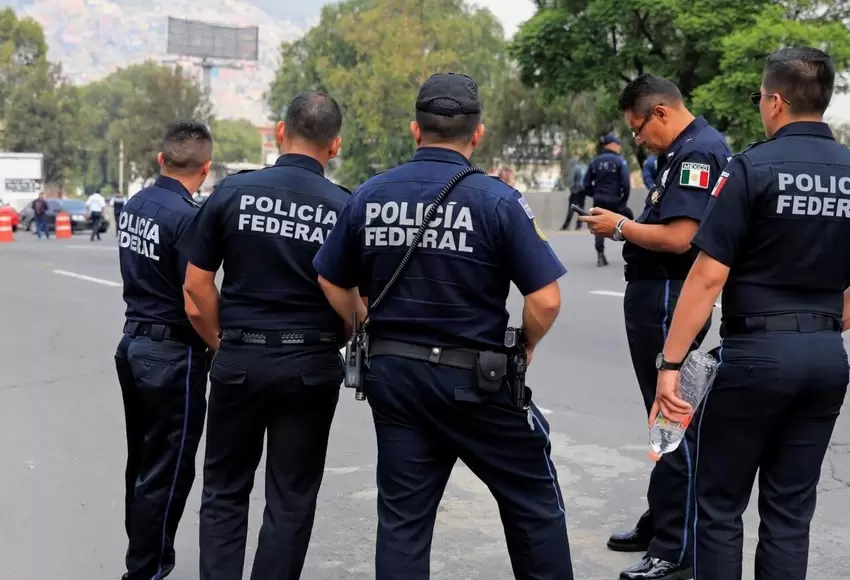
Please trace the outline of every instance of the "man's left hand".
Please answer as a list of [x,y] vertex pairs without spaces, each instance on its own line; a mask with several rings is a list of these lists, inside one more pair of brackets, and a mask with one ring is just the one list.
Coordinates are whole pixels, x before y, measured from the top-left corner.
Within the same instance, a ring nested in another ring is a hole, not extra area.
[[672,422],[681,423],[685,422],[693,412],[692,406],[680,397],[677,388],[679,373],[678,371],[659,371],[657,377],[656,399],[654,404],[650,413],[649,422],[650,428],[654,422],[657,416],[660,412],[663,417]]
[[598,207],[594,207],[590,209],[591,216],[578,216],[579,221],[587,224],[590,232],[595,235],[600,235],[608,238],[612,237],[615,228],[618,222],[625,217],[620,214]]

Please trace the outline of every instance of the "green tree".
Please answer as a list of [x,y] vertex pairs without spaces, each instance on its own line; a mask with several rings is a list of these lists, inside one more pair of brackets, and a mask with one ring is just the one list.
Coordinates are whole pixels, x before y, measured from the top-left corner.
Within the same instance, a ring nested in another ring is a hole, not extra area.
[[63,80],[60,67],[45,62],[34,66],[10,91],[5,108],[5,129],[2,148],[15,152],[40,152],[44,154],[43,179],[46,184],[64,184],[75,170],[82,138],[79,120],[80,103],[77,89]]
[[118,160],[120,144],[123,140],[125,157],[125,179],[129,181],[137,178],[148,179],[158,174],[157,154],[160,150],[163,133],[167,124],[180,119],[191,119],[209,123],[211,116],[211,107],[207,96],[196,79],[178,67],[173,68],[150,61],[120,69],[84,89],[84,119],[87,133],[93,137],[91,143],[83,153],[85,159],[87,188],[98,189],[105,184],[118,182]]
[[252,163],[262,163],[262,139],[257,127],[247,120],[243,119],[215,119],[210,123],[214,141],[213,160],[217,163],[245,162]]
[[74,173],[81,134],[79,128],[79,103],[77,89],[64,81],[60,67],[47,61],[47,47],[41,25],[31,18],[18,19],[13,9],[0,10],[0,115],[3,127],[0,144],[4,150],[15,152],[38,152],[44,155],[44,182],[48,184],[62,184]]
[[[323,7],[319,24],[300,39],[282,46],[280,67],[266,98],[276,119],[281,119],[287,105],[296,94],[307,89],[323,89],[333,95],[344,109],[342,163],[337,178],[346,185],[356,185],[383,169],[396,165],[408,159],[415,147],[408,131],[417,89],[433,72],[452,71],[469,74],[479,83],[487,121],[487,108],[506,76],[508,69],[503,30],[490,11],[470,8],[461,0],[347,0],[340,3]],[[490,138],[475,161],[484,164],[501,152],[501,145]]]
[[[674,80],[688,101],[694,98],[696,109],[729,135],[736,144],[757,137],[754,124],[738,117],[754,115],[732,102],[746,103],[747,95],[757,88],[764,57],[777,48],[795,43],[820,44],[831,50],[840,71],[848,65],[844,48],[850,34],[841,22],[847,15],[847,3],[840,0],[825,2],[798,0],[779,2],[771,0],[565,0],[537,0],[538,10],[534,17],[522,26],[510,50],[519,63],[523,81],[531,86],[543,88],[551,94],[566,95],[581,93],[589,87],[600,87],[615,95],[629,80],[647,71]],[[616,112],[609,102],[609,114],[616,119]]]

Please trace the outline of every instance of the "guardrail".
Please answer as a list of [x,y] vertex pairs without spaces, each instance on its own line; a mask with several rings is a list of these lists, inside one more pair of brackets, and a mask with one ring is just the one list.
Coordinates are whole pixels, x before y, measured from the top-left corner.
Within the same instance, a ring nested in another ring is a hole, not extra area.
[[[562,226],[569,207],[569,191],[526,191],[523,195],[531,207],[535,215],[538,225],[545,230],[558,230]],[[647,191],[643,188],[633,188],[629,200],[629,206],[637,217],[643,212]],[[585,203],[585,208],[589,208],[592,204],[589,198]]]

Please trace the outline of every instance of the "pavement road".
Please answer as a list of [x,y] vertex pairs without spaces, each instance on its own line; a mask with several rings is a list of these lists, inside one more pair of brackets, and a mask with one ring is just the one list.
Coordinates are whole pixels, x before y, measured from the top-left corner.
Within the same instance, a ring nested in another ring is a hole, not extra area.
[[[0,578],[26,580],[113,580],[121,577],[125,544],[123,525],[123,477],[125,447],[122,405],[112,358],[121,333],[123,308],[114,238],[92,243],[82,236],[69,240],[40,241],[20,233],[15,242],[0,245],[0,313]],[[645,417],[627,351],[622,313],[622,264],[616,244],[609,243],[610,268],[597,268],[592,239],[585,232],[551,233],[551,243],[570,271],[562,281],[563,310],[559,320],[538,350],[528,375],[536,400],[551,424],[553,453],[565,499],[576,578],[580,580],[614,580],[637,556],[608,552],[604,542],[611,531],[629,528],[645,507],[645,488],[650,467]],[[375,443],[368,406],[354,401],[351,391],[344,391],[335,419],[312,542],[303,576],[305,580],[352,580],[373,578],[374,539],[376,526]],[[496,505],[487,488],[459,463],[443,498],[432,553],[432,577],[436,580],[507,580],[512,578]],[[845,414],[840,419],[822,473],[819,502],[811,534],[810,577],[819,580],[846,580],[846,556],[850,547],[850,424]],[[177,538],[177,567],[171,579],[197,579],[199,475]],[[259,473],[252,499],[247,576],[263,507],[263,475]],[[757,526],[756,507],[746,513],[745,578],[750,578]],[[717,345],[718,312],[705,347]],[[510,308],[515,317],[520,314],[520,297],[512,295]]]

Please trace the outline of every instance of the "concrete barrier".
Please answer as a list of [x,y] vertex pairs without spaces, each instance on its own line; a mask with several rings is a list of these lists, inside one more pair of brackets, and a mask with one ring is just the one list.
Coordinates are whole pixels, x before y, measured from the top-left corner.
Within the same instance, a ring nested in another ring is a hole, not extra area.
[[[534,212],[538,225],[545,230],[560,230],[569,208],[569,191],[527,191],[523,194]],[[637,217],[643,212],[647,191],[643,188],[633,188],[629,200],[629,206]],[[589,208],[592,202],[588,199],[585,204],[585,208]]]

